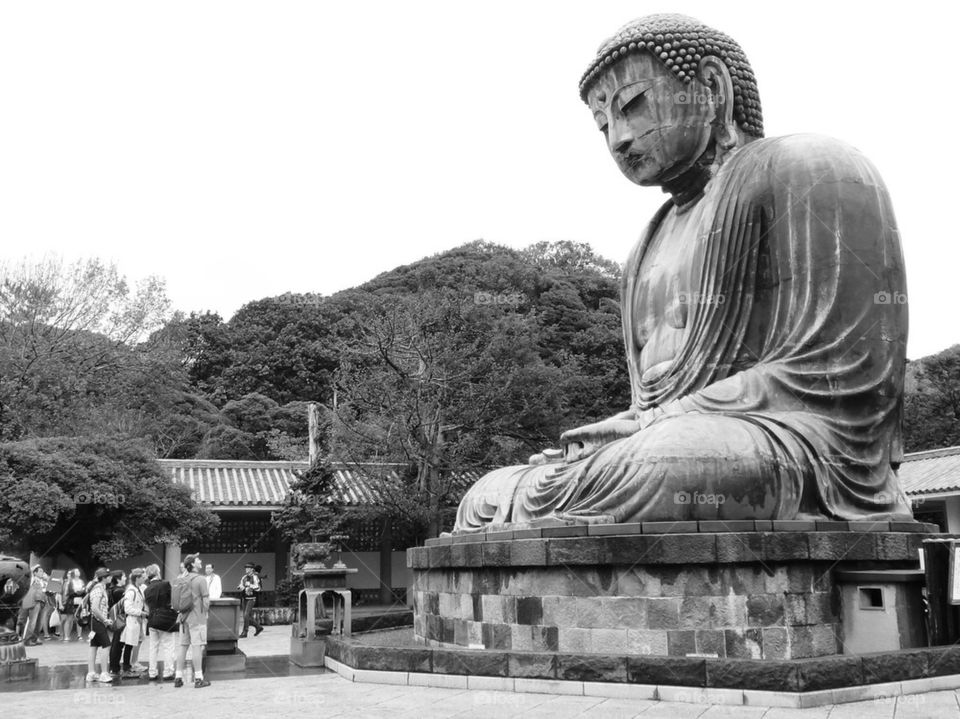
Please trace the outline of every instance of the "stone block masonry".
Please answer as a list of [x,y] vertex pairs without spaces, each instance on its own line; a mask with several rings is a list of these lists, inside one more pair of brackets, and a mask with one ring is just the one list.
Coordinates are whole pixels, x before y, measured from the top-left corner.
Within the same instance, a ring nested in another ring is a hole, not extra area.
[[559,652],[574,655],[606,655],[666,657],[695,656],[750,660],[784,660],[831,656],[842,652],[839,595],[832,576],[837,569],[911,567],[924,534],[916,532],[807,531],[660,533],[641,533],[554,536],[508,540],[500,535],[485,543],[482,536],[450,545],[442,544],[409,550],[410,565],[414,570],[414,635],[426,648],[461,647],[492,651]]

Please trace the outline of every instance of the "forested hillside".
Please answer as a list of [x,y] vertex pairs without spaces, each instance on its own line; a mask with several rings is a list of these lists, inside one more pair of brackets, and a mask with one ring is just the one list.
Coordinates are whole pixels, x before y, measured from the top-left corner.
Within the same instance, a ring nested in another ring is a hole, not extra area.
[[[170,314],[162,282],[153,279],[140,288],[129,288],[113,267],[94,260],[71,267],[6,268],[0,304],[0,441],[57,436],[111,436],[144,439],[158,456],[257,459],[304,458],[306,451],[306,403],[320,402],[328,422],[338,415],[368,446],[341,437],[340,451],[392,454],[382,448],[399,430],[377,424],[385,413],[404,418],[404,433],[428,444],[439,438],[460,448],[456,459],[479,466],[524,460],[529,454],[555,443],[562,430],[619,412],[630,402],[618,308],[619,266],[578,243],[540,243],[521,251],[477,241],[387,272],[356,288],[332,295],[290,294],[250,301],[227,321],[213,313]],[[908,451],[960,444],[960,345],[908,364],[905,403],[905,444]]]

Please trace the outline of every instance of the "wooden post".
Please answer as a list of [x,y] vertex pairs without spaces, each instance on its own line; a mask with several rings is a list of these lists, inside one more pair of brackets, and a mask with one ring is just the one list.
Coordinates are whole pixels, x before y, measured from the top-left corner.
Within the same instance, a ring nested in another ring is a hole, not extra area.
[[319,424],[317,404],[312,402],[308,404],[308,457],[311,467],[316,460],[318,455],[318,439],[317,437]]
[[392,604],[394,600],[392,592],[392,522],[390,517],[386,517],[383,521],[380,543],[380,554],[379,559],[380,569],[379,573],[380,585],[380,604]]
[[932,646],[953,644],[958,639],[957,614],[956,606],[949,604],[949,591],[948,582],[951,541],[941,539],[923,540],[924,559],[929,618],[929,641]]

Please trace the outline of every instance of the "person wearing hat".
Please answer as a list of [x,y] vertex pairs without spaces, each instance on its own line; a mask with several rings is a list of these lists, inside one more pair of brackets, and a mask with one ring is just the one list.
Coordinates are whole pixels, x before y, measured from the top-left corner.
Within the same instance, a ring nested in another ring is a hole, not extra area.
[[256,572],[256,566],[253,562],[249,562],[244,565],[245,572],[238,586],[241,593],[243,605],[243,629],[238,638],[247,638],[249,626],[252,624],[255,628],[255,636],[259,635],[264,629],[253,611],[261,588],[260,578]]
[[[88,601],[91,618],[90,631],[90,648],[88,660],[88,672],[86,676],[86,682],[112,683],[113,679],[108,670],[109,652],[111,645],[111,639],[107,630],[109,605],[105,583],[110,574],[108,569],[102,567],[97,569],[86,599]],[[104,649],[100,659],[101,672],[98,676],[96,671],[97,655],[99,649]]]

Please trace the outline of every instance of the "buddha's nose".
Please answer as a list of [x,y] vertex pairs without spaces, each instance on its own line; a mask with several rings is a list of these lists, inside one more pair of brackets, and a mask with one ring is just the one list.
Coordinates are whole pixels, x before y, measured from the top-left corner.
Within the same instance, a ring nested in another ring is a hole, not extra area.
[[628,151],[634,139],[633,135],[627,127],[615,127],[611,129],[609,137],[609,146],[611,151],[617,154],[623,154]]

